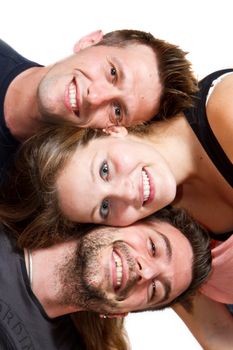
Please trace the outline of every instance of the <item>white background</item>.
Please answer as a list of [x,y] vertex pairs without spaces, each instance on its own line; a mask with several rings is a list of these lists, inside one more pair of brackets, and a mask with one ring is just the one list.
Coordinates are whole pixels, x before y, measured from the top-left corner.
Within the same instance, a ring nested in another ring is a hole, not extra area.
[[[0,36],[23,55],[30,59],[46,65],[71,54],[73,43],[83,35],[100,28],[105,32],[117,29],[132,28],[150,31],[153,35],[179,45],[185,50],[190,52],[189,58],[193,64],[194,70],[199,79],[216,69],[232,66],[233,59],[232,36],[233,30],[231,4],[232,0],[205,0],[201,1],[179,0],[133,0],[85,0],[7,0],[1,1],[0,10],[1,15],[0,22]],[[133,350],[166,350],[170,349],[179,350],[197,350],[201,348],[176,316],[170,309],[166,311],[140,314],[128,316],[127,326]]]

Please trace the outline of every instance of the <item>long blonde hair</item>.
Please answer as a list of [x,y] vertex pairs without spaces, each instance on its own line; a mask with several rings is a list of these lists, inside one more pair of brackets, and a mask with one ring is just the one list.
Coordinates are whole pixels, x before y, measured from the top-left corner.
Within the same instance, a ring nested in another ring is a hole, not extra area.
[[124,327],[124,318],[101,319],[98,314],[91,312],[79,312],[73,314],[72,318],[77,329],[79,333],[83,340],[86,350],[129,350],[130,348],[128,340],[126,331]]
[[36,249],[46,247],[55,243],[63,242],[68,239],[76,237],[82,233],[86,225],[82,225],[72,222],[65,217],[60,209],[58,199],[56,185],[56,180],[59,173],[64,167],[66,163],[72,156],[76,149],[86,144],[89,140],[101,135],[100,131],[80,129],[71,124],[67,125],[50,126],[45,128],[32,137],[22,145],[16,157],[15,165],[11,170],[9,178],[0,189],[0,221],[6,227],[18,238],[18,245],[22,248]]

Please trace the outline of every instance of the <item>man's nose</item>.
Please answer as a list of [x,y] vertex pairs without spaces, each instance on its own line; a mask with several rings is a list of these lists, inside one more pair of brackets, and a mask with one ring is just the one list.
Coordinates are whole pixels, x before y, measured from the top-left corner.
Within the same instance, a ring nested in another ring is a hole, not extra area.
[[102,104],[113,100],[117,98],[117,91],[115,87],[107,82],[105,83],[93,83],[88,87],[87,92],[87,100],[91,106],[97,106]]
[[142,280],[146,281],[151,280],[156,277],[155,271],[149,266],[144,267],[142,270],[139,271],[139,276],[140,276]]
[[138,278],[139,283],[144,283],[142,282],[150,281],[156,278],[161,273],[160,269],[160,265],[158,262],[152,261],[148,261],[151,259],[143,259],[141,256],[139,260],[138,258],[138,264],[139,268],[138,270],[139,280]]

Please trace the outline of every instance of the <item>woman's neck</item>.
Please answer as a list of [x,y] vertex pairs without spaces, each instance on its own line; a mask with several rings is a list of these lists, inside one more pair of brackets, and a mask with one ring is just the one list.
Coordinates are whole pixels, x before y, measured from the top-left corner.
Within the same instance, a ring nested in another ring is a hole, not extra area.
[[232,190],[218,171],[210,159],[186,120],[182,115],[166,122],[156,123],[151,127],[150,132],[146,138],[166,160],[174,174],[177,185],[177,192],[175,200],[172,204],[187,209],[191,214],[196,219],[214,232],[224,232],[232,229]]
[[176,180],[177,186],[178,186],[190,180],[199,175],[198,168],[198,159],[200,151],[200,145],[188,123],[186,121],[182,114],[169,120],[155,122],[149,126],[148,131],[146,130],[144,134],[136,133],[136,137],[143,139],[143,141],[148,142],[164,157],[173,173]]

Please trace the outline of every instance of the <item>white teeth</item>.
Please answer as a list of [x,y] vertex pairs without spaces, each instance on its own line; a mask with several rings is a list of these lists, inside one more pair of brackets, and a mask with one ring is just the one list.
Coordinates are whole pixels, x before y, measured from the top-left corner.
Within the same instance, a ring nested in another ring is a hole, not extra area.
[[117,287],[121,286],[122,282],[123,271],[122,266],[122,262],[119,256],[114,252],[113,251],[113,255],[116,268],[116,281]]
[[76,88],[74,83],[72,82],[69,87],[69,98],[70,104],[72,108],[73,109],[77,109],[76,93]]
[[142,174],[143,186],[143,200],[145,203],[148,199],[150,195],[150,186],[149,179],[145,170],[142,170]]

